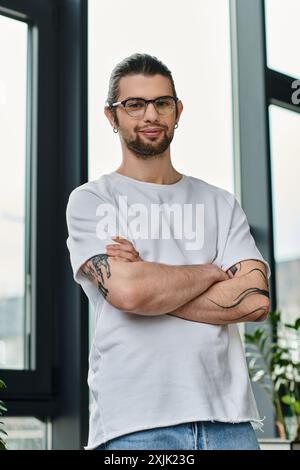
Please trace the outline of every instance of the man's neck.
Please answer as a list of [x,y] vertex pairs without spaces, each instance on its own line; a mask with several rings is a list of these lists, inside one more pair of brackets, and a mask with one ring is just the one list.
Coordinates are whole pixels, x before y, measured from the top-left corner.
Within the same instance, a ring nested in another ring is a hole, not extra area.
[[177,171],[172,167],[168,168],[164,171],[151,168],[147,168],[141,169],[137,168],[131,169],[123,165],[122,165],[115,171],[118,173],[140,181],[159,184],[173,184],[177,182],[182,178],[182,174]]

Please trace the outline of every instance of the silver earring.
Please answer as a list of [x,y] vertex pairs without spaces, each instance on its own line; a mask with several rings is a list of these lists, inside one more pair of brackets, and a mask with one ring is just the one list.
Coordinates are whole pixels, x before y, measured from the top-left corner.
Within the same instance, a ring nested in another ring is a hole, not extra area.
[[178,123],[176,123],[174,127],[174,129],[177,129],[178,127]]
[[118,129],[117,128],[113,128],[113,131],[114,133],[118,133]]

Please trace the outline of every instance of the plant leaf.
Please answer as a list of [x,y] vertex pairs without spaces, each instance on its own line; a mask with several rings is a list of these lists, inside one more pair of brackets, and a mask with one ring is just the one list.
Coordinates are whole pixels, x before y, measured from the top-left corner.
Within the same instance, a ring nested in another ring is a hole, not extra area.
[[262,379],[265,375],[265,371],[264,370],[260,370],[252,377],[252,381],[255,382],[256,382]]
[[4,388],[8,388],[7,387],[4,381],[0,379],[0,389]]
[[300,413],[300,403],[299,401],[295,401],[294,406],[294,410],[297,416],[298,415],[299,417]]
[[282,396],[281,399],[282,402],[287,405],[292,405],[293,401],[292,397],[289,395],[284,395],[286,396]]
[[2,438],[0,438],[0,450],[7,450],[6,444]]

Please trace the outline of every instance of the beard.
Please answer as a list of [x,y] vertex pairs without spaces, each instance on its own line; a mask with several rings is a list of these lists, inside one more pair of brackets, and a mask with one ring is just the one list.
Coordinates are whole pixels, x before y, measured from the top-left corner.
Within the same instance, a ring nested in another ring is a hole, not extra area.
[[145,159],[149,157],[160,157],[170,145],[173,139],[174,135],[174,130],[171,136],[167,136],[166,131],[163,132],[163,137],[159,136],[158,138],[155,138],[151,141],[146,142],[138,132],[135,139],[130,140],[123,136],[124,141],[126,145],[138,158]]

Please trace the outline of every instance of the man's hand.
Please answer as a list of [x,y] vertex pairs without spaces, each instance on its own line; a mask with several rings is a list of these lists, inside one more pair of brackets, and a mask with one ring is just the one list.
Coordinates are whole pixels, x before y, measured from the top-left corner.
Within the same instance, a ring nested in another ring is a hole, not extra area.
[[119,243],[117,244],[110,244],[106,245],[106,252],[109,257],[113,257],[114,259],[126,262],[131,262],[144,261],[139,255],[139,253],[131,242],[124,238],[119,236],[112,237],[112,239]]

